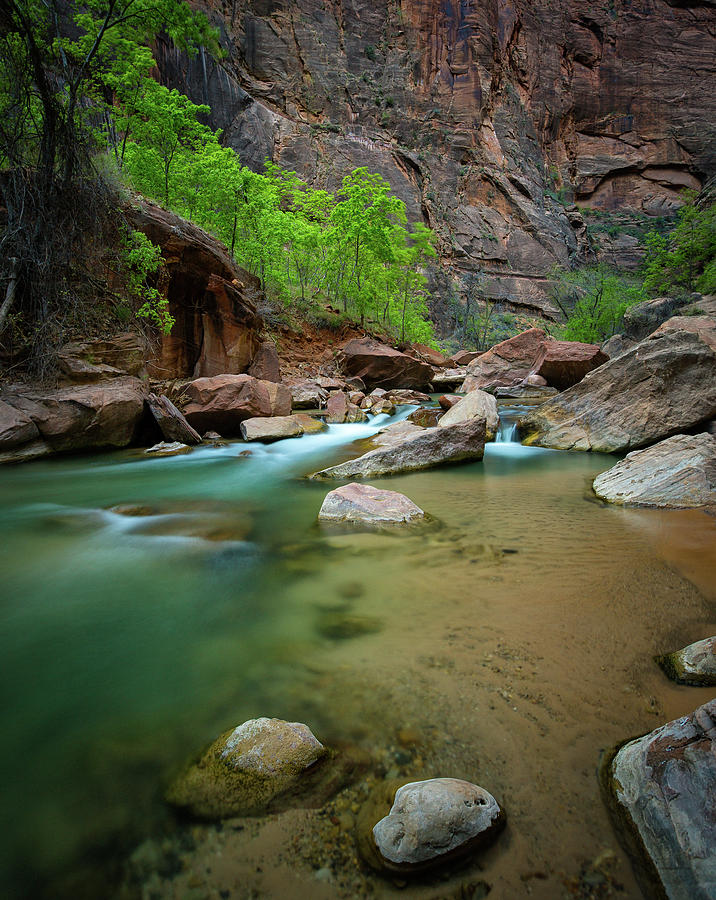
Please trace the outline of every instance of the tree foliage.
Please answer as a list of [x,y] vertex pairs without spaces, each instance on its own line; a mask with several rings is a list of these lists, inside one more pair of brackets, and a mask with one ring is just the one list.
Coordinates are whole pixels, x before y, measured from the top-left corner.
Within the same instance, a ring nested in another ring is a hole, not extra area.
[[643,287],[638,279],[629,279],[603,264],[599,264],[570,271],[556,270],[552,272],[553,283],[551,297],[562,313],[566,323],[561,329],[561,335],[564,339],[594,343],[600,343],[619,331],[624,313],[628,307],[644,299]]

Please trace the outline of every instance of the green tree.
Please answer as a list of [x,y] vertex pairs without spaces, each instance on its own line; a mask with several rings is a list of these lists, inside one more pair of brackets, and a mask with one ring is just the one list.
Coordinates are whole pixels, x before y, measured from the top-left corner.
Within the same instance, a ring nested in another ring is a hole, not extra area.
[[644,265],[644,288],[651,294],[683,294],[698,291],[709,293],[716,290],[716,204],[697,205],[695,195],[691,194],[678,212],[675,225],[667,236],[654,231],[647,234],[647,255]]

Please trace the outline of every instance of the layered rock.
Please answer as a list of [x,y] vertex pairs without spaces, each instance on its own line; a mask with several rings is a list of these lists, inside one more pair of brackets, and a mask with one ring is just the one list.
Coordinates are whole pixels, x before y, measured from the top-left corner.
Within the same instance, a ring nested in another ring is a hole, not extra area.
[[357,458],[315,473],[312,478],[365,478],[425,469],[440,465],[482,459],[484,454],[485,432],[485,420],[478,418],[447,427],[423,428],[411,424],[411,432],[401,434],[397,433],[391,440]]
[[716,686],[716,636],[712,636],[689,645],[677,651],[658,657],[657,660],[668,676],[677,683],[695,686]]
[[348,375],[358,377],[369,387],[396,388],[423,388],[432,380],[433,370],[428,364],[373,339],[367,337],[349,341],[342,347],[338,357],[338,362],[343,372]]
[[716,319],[672,319],[646,339],[587,375],[580,383],[544,403],[519,422],[520,433],[525,443],[561,449],[574,449],[616,452],[642,447],[677,433],[692,429],[716,416]]
[[694,508],[703,507],[716,510],[716,437],[708,433],[696,435],[676,435],[645,449],[633,452],[611,469],[598,476],[593,482],[594,491],[600,498],[614,503],[665,508]]
[[716,801],[716,700],[711,700],[692,713],[669,723],[642,737],[625,744],[603,770],[603,776],[619,817],[627,825],[624,833],[633,849],[641,851],[643,863],[639,871],[646,896],[657,896],[654,880],[670,900],[706,900],[713,897],[716,889],[716,857],[713,852],[716,841],[716,821],[713,812]]
[[166,798],[172,804],[186,809],[196,816],[209,819],[252,814],[265,810],[275,799],[299,787],[302,776],[326,755],[326,749],[315,737],[305,724],[276,719],[261,718],[247,721],[222,735],[206,749],[197,762],[189,767],[171,786]]
[[189,383],[183,392],[188,401],[184,409],[184,414],[189,423],[199,431],[215,430],[226,436],[239,436],[241,422],[252,417],[283,416],[291,415],[291,393],[287,386],[259,380],[245,374],[234,375],[226,374],[207,378],[199,378]]
[[424,518],[426,513],[404,495],[394,491],[383,490],[364,484],[352,483],[329,492],[325,497],[318,515],[319,521],[330,523],[357,523],[365,526],[378,527],[408,523]]

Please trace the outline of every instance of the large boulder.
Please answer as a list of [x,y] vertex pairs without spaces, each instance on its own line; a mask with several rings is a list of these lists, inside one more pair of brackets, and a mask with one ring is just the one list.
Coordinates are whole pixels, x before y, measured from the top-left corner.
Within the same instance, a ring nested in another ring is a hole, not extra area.
[[0,400],[0,451],[12,450],[39,438],[39,430],[30,416],[6,402]]
[[245,374],[226,374],[197,379],[186,385],[185,394],[188,401],[183,412],[189,423],[200,432],[215,430],[226,436],[239,436],[241,423],[248,418],[290,414],[291,394],[287,386],[257,379]]
[[634,341],[640,341],[655,331],[657,327],[670,318],[674,316],[679,307],[683,305],[683,300],[670,297],[661,297],[647,300],[629,307],[625,312],[623,317],[624,333],[625,337]]
[[495,397],[487,392],[478,389],[470,392],[450,408],[441,418],[439,422],[440,427],[445,427],[477,418],[483,418],[486,423],[486,437],[487,441],[494,440],[499,426],[499,418],[497,404]]
[[327,403],[327,411],[326,422],[330,424],[337,424],[366,421],[367,416],[364,410],[355,404],[351,403],[346,393],[342,391],[335,391],[329,395]]
[[412,344],[412,352],[431,366],[436,367],[445,367],[450,365],[448,358],[444,356],[441,352],[425,344]]
[[467,367],[468,375],[472,376],[469,385],[463,386],[463,392],[477,388],[490,389],[500,386],[510,386],[519,384],[539,365],[548,337],[542,329],[531,328],[494,346],[471,362]]
[[449,358],[449,362],[454,366],[467,366],[482,354],[483,351],[477,351],[459,350]]
[[490,841],[504,824],[504,815],[494,797],[480,786],[456,778],[435,778],[429,780],[405,784],[397,790],[392,807],[386,816],[373,826],[372,835],[379,862],[388,871],[403,873],[417,872],[436,867],[447,861],[467,855]]
[[665,896],[672,900],[711,900],[716,894],[716,815],[716,700],[711,700],[690,715],[679,718],[640,738],[628,742],[603,766],[602,777],[617,815],[625,826],[623,834],[642,862],[638,872],[646,897]]
[[169,442],[180,442],[187,445],[195,445],[201,443],[201,437],[195,429],[189,424],[184,416],[165,395],[148,394],[147,403],[152,414],[160,429],[165,440]]
[[675,435],[645,449],[631,452],[612,468],[598,476],[593,483],[594,491],[600,498],[614,503],[665,508],[689,508],[702,507],[716,509],[716,437],[706,432],[698,435]]
[[276,346],[273,341],[265,341],[260,344],[255,353],[248,368],[247,373],[261,380],[275,382],[281,382],[280,362]]
[[586,375],[580,383],[542,404],[519,422],[523,443],[561,449],[575,449],[617,452],[642,447],[677,433],[692,429],[716,416],[716,319],[673,319],[640,343]]
[[695,686],[716,686],[716,635],[691,644],[677,651],[656,658],[668,676],[677,683]]
[[206,749],[197,762],[190,766],[171,786],[166,798],[172,804],[186,809],[196,816],[211,819],[254,814],[265,810],[276,798],[299,787],[301,777],[326,755],[327,751],[305,724],[264,717],[248,721],[223,734]]
[[297,416],[275,416],[273,417],[257,417],[244,420],[240,426],[241,435],[245,441],[258,441],[266,443],[288,438],[299,437],[304,434],[304,428]]
[[433,376],[432,368],[428,364],[368,337],[348,341],[338,353],[338,363],[345,374],[358,377],[369,387],[398,388],[410,388],[419,389],[429,384]]
[[71,383],[90,383],[113,377],[128,375],[136,376],[143,373],[148,349],[146,340],[136,333],[126,332],[111,338],[71,342],[62,347],[58,355],[58,361],[64,381]]
[[382,526],[408,523],[425,517],[424,511],[404,495],[395,491],[383,490],[364,484],[351,483],[329,492],[324,499],[318,517],[319,521],[330,523],[356,523],[369,526]]
[[431,383],[436,387],[444,387],[459,386],[463,384],[468,376],[468,369],[464,367],[455,367],[437,372],[432,376]]
[[440,465],[470,460],[482,459],[484,454],[485,432],[485,419],[479,418],[448,427],[422,428],[411,423],[413,431],[387,446],[379,446],[359,457],[313,474],[312,478],[367,478],[429,468]]
[[608,360],[608,356],[601,350],[599,345],[569,341],[550,341],[544,344],[543,352],[539,361],[535,366],[536,374],[545,379],[548,384],[558,389],[563,390],[576,384],[589,372]]
[[8,448],[14,440],[16,448],[19,434],[26,433],[30,441],[37,437],[27,423],[28,419],[33,423],[43,443],[52,452],[76,451],[95,448],[127,446],[135,436],[144,413],[145,389],[140,380],[132,377],[119,377],[95,384],[65,387],[46,392],[10,393],[3,396],[5,403],[20,413],[15,424],[8,427]]
[[297,409],[319,409],[324,407],[328,396],[328,391],[315,382],[309,381],[302,381],[290,386],[290,390],[292,399],[292,408]]

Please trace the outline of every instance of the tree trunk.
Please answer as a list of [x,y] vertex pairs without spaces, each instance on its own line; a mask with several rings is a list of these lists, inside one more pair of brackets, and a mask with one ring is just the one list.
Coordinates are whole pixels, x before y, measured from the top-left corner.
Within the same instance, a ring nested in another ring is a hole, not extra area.
[[5,323],[16,296],[19,271],[19,259],[14,257],[9,259],[10,265],[10,277],[6,291],[6,296],[0,308],[0,333],[4,330]]

